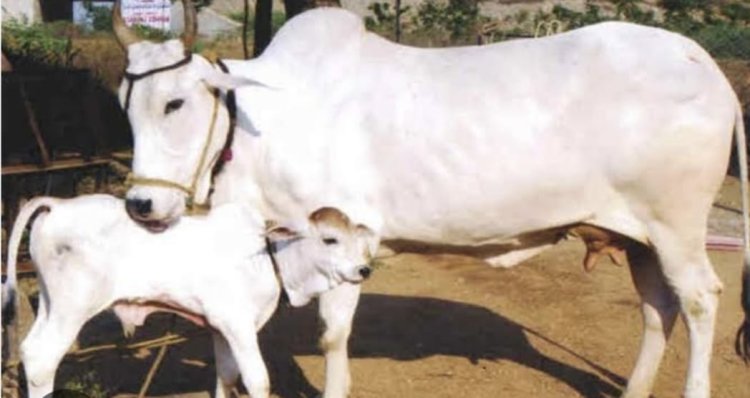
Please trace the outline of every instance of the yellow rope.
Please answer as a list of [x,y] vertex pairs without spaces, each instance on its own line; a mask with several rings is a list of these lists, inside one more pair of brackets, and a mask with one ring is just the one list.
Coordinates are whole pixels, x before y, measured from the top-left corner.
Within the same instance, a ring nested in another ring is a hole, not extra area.
[[136,185],[148,185],[176,189],[180,190],[184,192],[189,196],[193,196],[194,194],[193,190],[178,183],[167,180],[153,178],[139,177],[135,176],[132,172],[127,175],[126,179],[125,184],[129,186]]
[[197,169],[196,169],[190,189],[194,193],[197,187],[198,181],[200,178],[201,170],[206,162],[209,147],[214,133],[214,129],[218,113],[219,96],[218,92],[214,92],[214,101],[211,120],[209,127],[209,131],[207,139],[203,147],[201,155]]

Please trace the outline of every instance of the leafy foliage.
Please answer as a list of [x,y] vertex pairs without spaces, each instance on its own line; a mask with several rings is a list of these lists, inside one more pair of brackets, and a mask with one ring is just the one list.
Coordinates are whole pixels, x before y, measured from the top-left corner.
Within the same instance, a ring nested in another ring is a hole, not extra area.
[[408,43],[430,46],[442,46],[452,44],[465,44],[475,42],[479,25],[487,19],[479,15],[478,0],[424,0],[415,8],[408,6],[403,6],[397,11],[392,1],[373,2],[368,8],[373,14],[365,18],[367,28],[392,39],[395,37],[394,31],[396,27],[397,13],[401,14],[400,25],[403,35]]
[[459,40],[468,36],[474,36],[476,31],[476,26],[479,21],[479,10],[477,1],[465,0],[451,0],[446,3],[439,2],[435,0],[427,0],[419,5],[416,16],[413,21],[417,29],[424,30],[430,32],[442,31],[448,33],[450,39],[455,40]]
[[[377,2],[369,5],[368,9],[372,12],[374,16],[369,16],[365,18],[365,23],[368,29],[374,30],[380,27],[389,28],[395,26],[397,15],[397,11],[395,7],[391,8],[391,4],[383,2]],[[408,13],[411,8],[410,6],[403,6],[400,10],[402,15]]]
[[[67,391],[83,393],[86,396],[92,398],[105,398],[109,395],[107,390],[103,387],[99,381],[98,375],[92,370],[75,377],[65,383],[63,391]],[[73,394],[72,394],[69,396],[78,396]]]
[[[583,10],[576,10],[557,4],[548,12],[538,11],[534,13],[524,10],[495,23],[480,14],[477,0],[425,0],[413,9],[405,6],[401,11],[403,15],[408,14],[410,18],[404,27],[405,42],[417,45],[438,46],[474,43],[477,37],[486,33],[485,25],[494,25],[490,31],[490,40],[501,40],[513,37],[529,37],[539,33],[548,33],[549,29],[539,29],[542,25],[549,26],[553,22],[568,30],[608,20],[619,20],[660,27],[683,34],[696,40],[715,56],[744,59],[750,59],[750,4],[743,0],[731,0],[720,2],[705,0],[661,0],[655,5],[653,1],[637,0],[586,0]],[[394,38],[396,12],[390,0],[371,4],[369,8],[372,13],[366,20],[368,28],[390,38]]]
[[596,2],[588,0],[582,13],[559,5],[555,6],[550,14],[537,13],[535,22],[554,19],[559,21],[568,29],[575,28],[607,20],[623,20],[648,25],[660,27],[683,34],[697,41],[716,57],[750,59],[750,7],[738,1],[724,3],[717,7],[707,0],[663,0],[659,3],[664,11],[663,18],[659,18],[642,0],[610,0],[614,7],[614,13],[605,14]]
[[23,68],[33,70],[45,70],[58,67],[67,67],[79,53],[73,49],[71,40],[65,30],[76,29],[68,24],[34,24],[29,26],[17,21],[11,20],[2,23],[2,51],[16,68]]
[[109,7],[93,6],[89,11],[91,15],[93,23],[92,24],[92,28],[96,31],[105,31],[107,32],[112,31],[112,11]]

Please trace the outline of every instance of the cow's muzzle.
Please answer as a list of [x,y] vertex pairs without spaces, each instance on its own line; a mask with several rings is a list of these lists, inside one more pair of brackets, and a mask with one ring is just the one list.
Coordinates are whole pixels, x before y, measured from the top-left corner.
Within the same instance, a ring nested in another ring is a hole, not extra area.
[[162,220],[157,220],[149,219],[153,211],[151,199],[126,199],[125,203],[126,211],[131,218],[151,232],[162,232],[167,229],[170,223]]

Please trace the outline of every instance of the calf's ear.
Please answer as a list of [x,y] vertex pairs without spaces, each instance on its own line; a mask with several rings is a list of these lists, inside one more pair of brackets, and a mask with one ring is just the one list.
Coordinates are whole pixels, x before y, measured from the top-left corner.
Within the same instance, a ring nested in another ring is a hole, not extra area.
[[366,243],[371,257],[374,257],[377,251],[379,244],[379,238],[375,232],[368,227],[362,224],[357,224],[355,228],[356,235],[358,239],[363,239]]
[[355,228],[357,235],[361,237],[365,237],[366,238],[375,236],[375,233],[368,227],[362,224],[357,224]]
[[265,231],[264,236],[274,241],[287,240],[296,238],[300,236],[299,233],[288,228],[283,226],[273,226]]

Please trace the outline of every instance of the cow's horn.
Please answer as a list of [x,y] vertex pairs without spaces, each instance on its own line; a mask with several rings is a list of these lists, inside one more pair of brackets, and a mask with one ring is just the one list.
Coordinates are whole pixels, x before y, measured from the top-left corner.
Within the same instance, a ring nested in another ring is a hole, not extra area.
[[135,43],[141,41],[135,32],[128,27],[122,17],[120,0],[117,0],[113,6],[112,21],[113,30],[120,45],[125,49],[130,45]]
[[197,30],[197,19],[195,7],[192,0],[182,0],[184,9],[184,31],[182,35],[182,40],[184,44],[186,51],[191,51],[194,43]]

